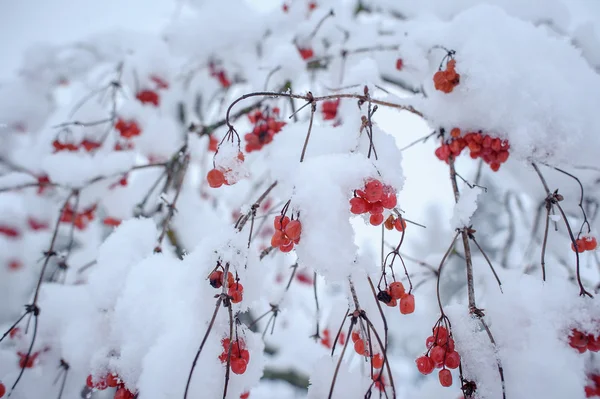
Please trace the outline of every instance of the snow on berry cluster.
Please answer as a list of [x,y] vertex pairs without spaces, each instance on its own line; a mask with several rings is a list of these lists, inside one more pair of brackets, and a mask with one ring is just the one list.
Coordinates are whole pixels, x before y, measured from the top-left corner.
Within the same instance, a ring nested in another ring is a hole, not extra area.
[[468,148],[470,152],[470,157],[473,159],[481,158],[484,162],[490,166],[491,170],[495,172],[499,170],[500,166],[508,160],[510,145],[508,141],[479,132],[468,132],[462,136],[460,128],[453,128],[450,133],[451,138],[445,141],[443,139],[441,146],[435,150],[436,157],[442,161],[448,163],[450,156],[455,157],[461,154],[463,149]]
[[393,187],[383,184],[379,179],[370,179],[366,181],[363,189],[354,190],[354,197],[350,199],[351,212],[358,215],[370,213],[369,223],[374,226],[381,225],[384,220],[384,209],[391,210],[397,205],[397,200],[396,193]]

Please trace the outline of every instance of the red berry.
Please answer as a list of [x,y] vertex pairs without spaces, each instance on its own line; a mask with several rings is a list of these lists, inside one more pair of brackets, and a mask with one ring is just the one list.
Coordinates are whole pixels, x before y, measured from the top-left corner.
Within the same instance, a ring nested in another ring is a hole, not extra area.
[[441,366],[444,362],[444,360],[446,353],[445,349],[440,346],[434,346],[430,352],[429,356],[433,362],[435,366]]
[[223,272],[221,271],[213,271],[209,276],[210,285],[213,287],[218,289],[222,286],[223,278]]
[[433,347],[435,343],[435,339],[434,336],[429,336],[426,340],[426,348],[429,349]]
[[578,330],[574,329],[569,337],[569,345],[575,348],[586,348],[586,347],[588,343],[588,337],[584,334]]
[[88,387],[100,390],[104,390],[108,387],[107,382],[105,377],[102,377],[96,380],[93,379],[92,375],[89,375],[86,380],[86,384]]
[[352,331],[351,338],[353,342],[358,342],[356,341],[360,340],[360,333],[359,335],[358,331]]
[[375,354],[372,359],[372,364],[373,368],[378,369],[382,368],[384,363],[384,360],[382,355],[380,354]]
[[408,294],[400,299],[400,312],[403,314],[410,314],[414,312],[415,308],[415,302],[414,295],[410,294]]
[[0,384],[0,398],[4,396],[6,392],[6,388],[4,384],[1,381]]
[[381,200],[383,193],[383,184],[378,180],[374,179],[367,182],[365,186],[365,199],[370,202],[376,202]]
[[398,71],[402,70],[403,66],[403,60],[400,58],[398,58],[396,62],[396,68]]
[[441,385],[445,387],[450,387],[452,384],[452,375],[449,369],[441,369],[439,373],[439,380]]
[[118,386],[120,381],[117,375],[113,373],[110,373],[106,378],[107,386],[109,387],[113,387],[113,388]]
[[444,346],[447,344],[448,338],[448,330],[443,326],[439,326],[434,329],[433,334],[436,340],[436,344],[440,346]]
[[239,375],[239,374],[243,374],[246,370],[247,366],[247,361],[242,358],[232,358],[230,363],[231,369],[232,372]]
[[291,220],[287,225],[285,228],[285,234],[292,240],[296,240],[300,238],[301,232],[301,223],[297,220]]
[[364,355],[365,353],[365,344],[363,340],[357,340],[354,344],[354,348],[356,353],[360,355]]
[[280,216],[276,216],[274,222],[274,228],[277,230],[284,230],[290,221],[289,217],[285,216],[284,217]]
[[281,231],[280,230],[276,230],[273,235],[271,239],[271,246],[274,247],[278,247],[283,245],[286,244],[285,238],[285,234]]
[[588,338],[587,349],[593,352],[596,352],[600,351],[600,337],[598,338],[597,338],[592,335],[588,335]]
[[292,241],[287,242],[289,243],[285,243],[279,246],[279,250],[282,252],[286,253],[291,252],[294,246],[294,242]]
[[207,176],[207,180],[210,187],[214,188],[218,188],[222,186],[225,182],[225,178],[223,172],[217,169],[213,169],[208,172]]
[[455,369],[459,367],[460,363],[460,356],[457,351],[453,351],[446,354],[445,365],[447,367],[451,369]]
[[381,199],[381,204],[384,208],[389,209],[393,209],[397,204],[397,198],[395,193],[394,192],[390,192],[388,193],[384,193]]
[[358,197],[353,197],[355,198],[350,199],[350,203],[351,207],[350,211],[354,214],[362,214],[367,212],[368,210],[368,205],[367,201],[362,198]]
[[228,290],[228,294],[231,298],[231,302],[234,303],[238,303],[242,301],[243,297],[243,286],[239,282],[231,285]]
[[247,392],[243,392],[240,396],[240,399],[248,399],[250,395],[250,392],[246,391]]
[[432,360],[427,356],[424,355],[418,358],[417,358],[415,362],[416,362],[417,368],[422,374],[427,375],[431,373],[434,369],[434,364]]
[[380,214],[372,214],[370,217],[370,224],[376,226],[380,225],[383,223],[383,219],[384,219],[383,215],[379,213]]
[[9,336],[12,340],[13,339],[16,337],[20,336],[21,331],[19,327],[14,327],[10,330],[9,335]]
[[402,232],[406,227],[406,222],[405,220],[401,218],[397,218],[394,224],[394,228],[395,227],[397,231]]
[[582,242],[583,240],[583,245],[584,249],[588,251],[592,251],[596,249],[597,247],[597,241],[595,237],[583,237]]
[[135,395],[130,391],[127,389],[123,387],[121,387],[116,391],[113,399],[133,399]]
[[388,291],[393,299],[401,299],[405,294],[405,289],[402,283],[403,282],[393,282],[389,285],[388,290]]
[[306,60],[312,58],[314,55],[314,51],[310,48],[299,48],[298,50],[303,60]]

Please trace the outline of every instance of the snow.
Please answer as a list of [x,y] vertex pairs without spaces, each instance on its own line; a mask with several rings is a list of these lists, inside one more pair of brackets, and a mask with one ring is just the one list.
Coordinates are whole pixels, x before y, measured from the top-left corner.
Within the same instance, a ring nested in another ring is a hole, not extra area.
[[479,196],[483,193],[483,189],[475,186],[469,187],[468,183],[463,183],[461,188],[459,188],[460,197],[454,208],[454,212],[450,221],[450,224],[453,229],[461,229],[470,226],[471,219],[477,208],[477,203]]

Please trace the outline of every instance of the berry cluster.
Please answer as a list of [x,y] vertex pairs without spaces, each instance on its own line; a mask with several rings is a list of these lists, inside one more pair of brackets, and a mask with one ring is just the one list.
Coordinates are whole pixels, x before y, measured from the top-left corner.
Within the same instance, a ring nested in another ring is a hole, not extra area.
[[20,231],[16,228],[11,226],[5,225],[0,225],[0,235],[3,235],[9,238],[17,238],[21,235]]
[[595,237],[591,236],[584,236],[575,240],[575,242],[577,246],[577,249],[573,243],[571,243],[571,247],[574,252],[578,252],[581,253],[587,251],[592,251],[596,249],[597,247],[597,241]]
[[135,394],[126,388],[124,383],[119,377],[119,376],[113,373],[111,373],[94,380],[93,375],[88,375],[86,381],[86,385],[90,388],[98,390],[105,390],[108,388],[117,388],[114,395],[113,399],[133,399],[135,396]]
[[341,99],[334,99],[336,100],[323,101],[321,107],[323,115],[324,120],[332,120],[336,119]]
[[249,122],[254,125],[253,130],[249,133],[245,134],[244,138],[246,142],[245,149],[248,153],[262,149],[263,146],[271,142],[275,134],[279,133],[286,124],[285,122],[277,120],[280,111],[278,107],[275,107],[271,109],[267,107],[262,110],[258,110],[248,114]]
[[[232,185],[238,182],[237,181],[236,177],[230,173],[231,168],[215,167],[208,172],[207,176],[207,180],[210,187],[214,188],[218,188],[224,185]],[[240,162],[244,162],[245,158],[244,154],[240,151],[237,156],[237,158]]]
[[215,62],[211,62],[210,64],[209,62],[209,72],[211,76],[217,79],[219,83],[223,88],[227,88],[231,86],[231,82],[228,78],[226,73],[224,69],[216,66]]
[[[320,343],[327,348],[330,349],[332,348],[332,338],[330,334],[329,328],[325,328],[322,333],[322,337],[321,338]],[[340,332],[338,339],[338,343],[341,345],[345,345],[345,336],[344,332]]]
[[120,132],[120,136],[126,139],[130,139],[141,134],[141,130],[139,126],[136,121],[130,120],[126,120],[119,118],[115,124],[115,129]]
[[369,345],[367,340],[362,338],[360,333],[358,331],[354,330],[351,335],[351,338],[354,344],[354,349],[357,354],[363,356],[371,358],[371,363],[374,369],[382,369],[384,362],[384,358],[379,352],[370,357],[369,349]]
[[156,92],[152,90],[141,90],[143,91],[139,91],[136,95],[136,98],[143,104],[151,104],[156,107],[158,107],[159,106],[160,98],[157,92]]
[[510,145],[507,140],[502,140],[480,132],[468,132],[462,138],[460,129],[454,127],[451,131],[451,139],[436,149],[435,154],[438,159],[448,163],[450,156],[457,157],[467,147],[470,151],[470,157],[473,159],[481,158],[494,171],[499,170],[500,166],[508,160]]
[[588,350],[594,352],[598,352],[600,349],[600,336],[596,337],[592,334],[587,334],[577,329],[572,329],[571,333],[569,336],[569,345],[575,349],[577,349],[580,353],[584,353]]
[[[243,292],[244,288],[242,284],[235,280],[232,273],[228,271],[227,278],[228,295],[232,303],[238,303],[242,301],[243,297]],[[224,275],[223,271],[219,270],[214,270],[209,276],[209,281],[211,286],[215,288],[221,288],[224,282]]]
[[395,191],[391,186],[385,185],[380,181],[376,179],[369,179],[362,190],[354,190],[354,197],[350,199],[351,213],[358,214],[370,213],[370,224],[375,226],[383,224],[384,219],[383,213],[384,209],[393,209],[397,203],[397,199]]
[[454,341],[446,328],[442,326],[438,326],[433,329],[433,335],[427,338],[426,342],[427,352],[426,354],[416,359],[416,364],[418,369],[422,374],[427,375],[431,373],[436,368],[442,368],[439,373],[439,381],[442,386],[447,387],[452,386],[452,375],[449,369],[455,369],[459,367],[460,363],[460,355],[455,350],[455,346]]
[[71,207],[68,202],[62,213],[60,218],[60,222],[65,223],[69,223],[73,224],[76,228],[80,230],[84,230],[87,226],[94,218],[97,205],[93,205],[86,209],[81,212],[75,212]]
[[[243,339],[237,339],[232,342],[231,348],[230,367],[232,372],[236,374],[244,374],[250,359],[249,352],[246,348],[245,343]],[[230,345],[230,338],[225,338],[221,340],[223,351],[221,355],[219,355],[219,359],[224,365],[227,361],[228,353]]]
[[19,366],[21,369],[28,368],[33,368],[40,353],[38,352],[33,352],[27,356],[27,353],[20,352],[16,352],[19,357]]
[[460,74],[457,73],[455,69],[456,65],[456,61],[452,59],[447,62],[446,66],[446,70],[440,70],[434,74],[434,78],[433,79],[435,88],[445,93],[449,93],[453,91],[454,87],[458,85],[460,81]]
[[399,307],[401,314],[410,314],[414,312],[415,308],[415,299],[413,294],[406,293],[405,288],[401,282],[391,282],[385,291],[379,291],[377,296],[378,300],[386,304],[387,306],[394,307],[398,304],[398,300],[400,301]]
[[588,378],[590,383],[586,386],[585,387],[585,392],[586,398],[599,397],[600,397],[600,374],[592,374],[588,376]]
[[296,219],[289,220],[291,219],[287,216],[280,215],[275,217],[274,224],[275,231],[271,239],[271,247],[278,247],[281,252],[289,252],[293,249],[294,245],[299,243],[302,230],[301,222]]

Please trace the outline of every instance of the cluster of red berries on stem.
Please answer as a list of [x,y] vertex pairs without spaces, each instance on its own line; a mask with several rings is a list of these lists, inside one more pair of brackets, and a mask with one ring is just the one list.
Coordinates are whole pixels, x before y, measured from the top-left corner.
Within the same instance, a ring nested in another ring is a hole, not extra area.
[[[152,104],[153,106],[158,107],[160,102],[160,97],[157,91],[149,89],[145,89],[137,92],[135,97],[143,104]],[[157,89],[168,89],[169,85],[165,80],[155,75],[151,75],[150,80],[155,84]]]
[[447,387],[452,386],[452,375],[449,369],[455,369],[459,367],[460,363],[460,355],[456,352],[454,342],[447,328],[443,326],[438,324],[433,330],[433,335],[427,338],[426,342],[427,352],[426,354],[416,359],[416,364],[417,368],[422,374],[427,375],[433,372],[434,368],[442,368],[439,372],[439,381],[442,386]]
[[[375,226],[383,224],[384,219],[383,213],[385,209],[393,209],[397,203],[397,199],[395,191],[391,186],[383,184],[380,180],[374,179],[369,179],[362,190],[354,190],[354,197],[350,199],[351,213],[356,214],[361,214],[370,213],[370,224]],[[402,226],[402,221],[399,225]]]
[[571,332],[569,336],[569,345],[580,352],[580,353],[584,353],[588,350],[594,352],[598,352],[600,349],[600,336],[596,338],[594,334],[587,334],[579,330],[574,328]]
[[130,139],[141,134],[141,130],[139,126],[136,121],[132,120],[126,120],[122,118],[118,118],[115,124],[115,129],[120,132],[120,136],[126,139]]
[[585,386],[585,392],[586,398],[599,397],[600,397],[600,374],[592,374],[588,376],[590,382],[589,384]]
[[231,347],[230,367],[232,372],[236,374],[244,374],[250,359],[249,352],[246,348],[245,343],[243,339],[236,339],[232,343],[229,338],[225,338],[221,340],[221,342],[223,348],[223,352],[219,355],[219,359],[224,365],[227,361],[228,353],[231,342]]
[[459,84],[460,80],[460,74],[457,73],[455,69],[456,65],[456,60],[451,59],[447,62],[445,70],[440,70],[434,74],[433,80],[435,88],[445,93],[450,93]]
[[378,300],[386,304],[387,306],[394,307],[399,303],[399,309],[402,314],[410,314],[414,312],[415,308],[415,300],[414,295],[405,291],[405,288],[402,282],[395,281],[395,282],[390,283],[386,290],[379,291],[377,296]]
[[[571,247],[573,251],[581,253],[587,251],[594,251],[597,247],[597,241],[595,237],[591,236],[584,236],[575,240],[575,244],[571,242]],[[576,243],[577,247],[574,247]]]
[[[244,286],[234,279],[232,272],[227,272],[227,283],[228,295],[232,303],[238,303],[242,301],[243,297]],[[209,276],[209,281],[211,286],[215,288],[221,288],[224,282],[224,272],[220,270],[214,270]]]
[[[327,348],[330,349],[332,348],[332,338],[329,329],[325,328],[322,333],[322,337],[321,338],[320,343]],[[338,341],[340,345],[344,345],[345,343],[345,334],[341,331],[338,338]]]
[[275,134],[279,133],[286,124],[285,122],[278,120],[280,111],[279,107],[268,108],[270,107],[265,107],[264,109],[255,111],[248,114],[249,122],[254,125],[252,131],[244,135],[244,138],[246,142],[245,149],[248,153],[262,149],[263,146],[272,142]]
[[52,144],[54,149],[54,153],[65,151],[72,152],[78,151],[81,148],[88,152],[90,152],[101,147],[101,144],[102,143],[87,139],[82,140],[82,142],[78,145],[71,142],[64,142],[58,139],[55,139]]
[[487,134],[482,134],[482,132],[469,132],[461,137],[461,130],[458,128],[453,128],[450,133],[451,137],[449,141],[443,142],[435,151],[436,158],[448,163],[451,156],[455,158],[466,148],[470,149],[470,157],[473,159],[481,158],[494,172],[499,170],[500,166],[508,160],[510,145],[508,141],[493,137]]
[[60,217],[60,222],[65,223],[72,223],[76,228],[80,230],[84,230],[87,226],[94,218],[97,205],[93,205],[86,209],[81,212],[75,212],[68,203],[65,208]]
[[111,373],[94,380],[93,375],[88,375],[86,382],[86,385],[90,388],[98,390],[104,390],[108,388],[117,388],[114,395],[113,399],[133,399],[136,395],[125,387],[123,381],[119,377],[119,376],[113,373]]
[[361,356],[369,357],[371,358],[371,364],[374,369],[382,369],[384,362],[384,358],[382,354],[378,353],[372,356],[370,356],[369,349],[369,345],[367,340],[362,338],[360,332],[355,330],[351,334],[351,338],[354,344],[354,349],[357,354]]
[[301,222],[297,219],[291,219],[287,216],[283,215],[277,215],[274,220],[274,225],[275,231],[271,239],[271,246],[278,248],[282,252],[290,252],[294,247],[294,245],[299,243],[302,230]]
[[[232,185],[236,183],[237,179],[231,175],[231,169],[218,166],[213,167],[207,174],[207,182],[211,188],[218,188],[224,185]],[[245,158],[244,154],[240,151],[237,156],[237,158],[240,162],[244,162]]]

